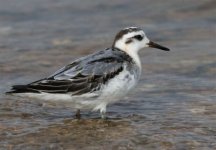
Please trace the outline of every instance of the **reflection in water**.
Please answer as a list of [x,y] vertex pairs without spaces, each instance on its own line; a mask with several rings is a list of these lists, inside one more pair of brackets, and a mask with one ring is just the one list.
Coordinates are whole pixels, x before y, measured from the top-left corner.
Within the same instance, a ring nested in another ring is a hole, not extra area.
[[82,112],[83,120],[74,120],[74,110],[61,106],[49,106],[37,101],[0,94],[0,149],[216,149],[215,141],[216,129],[216,105],[215,101],[216,97],[215,62],[216,62],[215,39],[216,30],[215,25],[215,12],[213,0],[194,2],[190,0],[185,3],[169,0],[164,3],[158,0],[153,2],[147,1],[116,1],[111,3],[98,1],[84,3],[74,0],[53,1],[47,0],[40,1],[26,0],[20,0],[19,4],[15,2],[2,1],[0,7],[0,86],[0,92],[3,93],[9,89],[10,85],[29,82],[48,75],[60,67],[74,59],[92,52],[98,49],[107,47],[111,44],[114,34],[123,27],[132,25],[144,27],[151,39],[158,41],[162,44],[169,46],[172,50],[169,54],[150,49],[141,52],[143,68],[143,75],[138,87],[120,102],[108,107],[108,121],[99,119],[98,113]]

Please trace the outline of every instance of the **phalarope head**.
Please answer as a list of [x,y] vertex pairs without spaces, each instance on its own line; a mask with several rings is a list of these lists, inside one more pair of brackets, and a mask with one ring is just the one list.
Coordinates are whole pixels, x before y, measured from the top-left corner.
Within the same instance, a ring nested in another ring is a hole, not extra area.
[[125,28],[120,31],[116,36],[113,45],[113,47],[118,48],[128,53],[136,53],[141,49],[146,47],[150,47],[160,49],[165,51],[169,51],[169,49],[165,47],[151,41],[146,37],[145,33],[141,28],[135,27],[128,27],[130,28]]

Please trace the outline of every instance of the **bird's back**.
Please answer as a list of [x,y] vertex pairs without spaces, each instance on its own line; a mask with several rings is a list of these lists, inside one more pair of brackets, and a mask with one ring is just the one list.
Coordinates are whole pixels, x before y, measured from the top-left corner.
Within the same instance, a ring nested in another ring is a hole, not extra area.
[[57,93],[55,94],[64,93],[69,93],[72,95],[80,95],[93,92],[98,91],[109,81],[116,76],[125,70],[125,69],[136,76],[137,76],[138,69],[132,58],[125,52],[115,48],[108,48],[103,50],[76,60],[57,71],[52,75],[48,77],[31,83],[26,85],[17,85],[13,86],[12,90],[7,93],[39,93],[43,92],[48,93]]

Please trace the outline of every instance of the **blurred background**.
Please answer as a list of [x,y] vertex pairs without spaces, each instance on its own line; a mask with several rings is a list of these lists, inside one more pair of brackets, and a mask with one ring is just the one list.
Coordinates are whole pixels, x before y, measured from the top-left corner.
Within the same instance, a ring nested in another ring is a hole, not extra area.
[[[93,1],[65,0],[0,0],[0,132],[0,149],[104,149],[207,149],[216,149],[216,48],[216,0],[167,0],[163,2],[159,0],[115,0],[105,1],[97,0]],[[148,48],[140,52],[143,68],[142,78],[139,84],[128,96],[118,103],[108,107],[109,120],[104,122],[98,119],[99,113],[83,112],[83,120],[78,121],[73,119],[74,112],[69,108],[44,106],[37,101],[4,95],[12,84],[25,84],[47,76],[74,59],[111,46],[115,35],[119,30],[129,26],[135,26],[142,27],[150,39],[170,48],[170,53]]]

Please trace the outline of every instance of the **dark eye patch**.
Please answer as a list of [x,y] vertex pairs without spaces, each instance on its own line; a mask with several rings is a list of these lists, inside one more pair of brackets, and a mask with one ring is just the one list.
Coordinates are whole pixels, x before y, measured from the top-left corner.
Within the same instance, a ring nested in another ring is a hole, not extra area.
[[129,39],[124,43],[127,44],[128,44],[132,42],[132,39],[131,38]]
[[143,38],[144,37],[140,35],[137,35],[133,37],[139,41],[141,41]]

